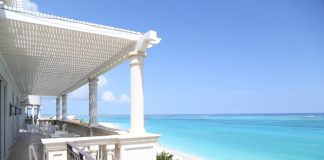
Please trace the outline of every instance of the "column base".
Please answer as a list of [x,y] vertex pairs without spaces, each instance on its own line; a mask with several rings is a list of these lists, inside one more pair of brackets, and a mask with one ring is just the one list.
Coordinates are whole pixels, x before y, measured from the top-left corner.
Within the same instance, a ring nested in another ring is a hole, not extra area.
[[93,127],[98,126],[98,123],[89,123],[88,125],[89,127]]
[[146,132],[144,128],[142,129],[133,129],[131,128],[128,130],[129,134],[137,134],[135,135],[141,134],[145,134]]

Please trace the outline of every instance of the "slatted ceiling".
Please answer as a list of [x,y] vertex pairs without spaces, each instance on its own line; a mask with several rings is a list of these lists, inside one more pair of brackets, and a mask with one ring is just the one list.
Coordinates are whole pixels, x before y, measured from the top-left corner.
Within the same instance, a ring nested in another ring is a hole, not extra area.
[[23,1],[25,0],[3,0],[4,4],[10,6],[16,7],[19,8],[23,8]]
[[78,83],[88,75],[96,75],[107,69],[111,68],[125,60],[127,56],[117,56],[121,51],[131,46],[136,41],[132,40],[112,37],[84,32],[76,31],[48,26],[1,18],[0,21],[0,50],[21,92],[26,95],[59,95]]

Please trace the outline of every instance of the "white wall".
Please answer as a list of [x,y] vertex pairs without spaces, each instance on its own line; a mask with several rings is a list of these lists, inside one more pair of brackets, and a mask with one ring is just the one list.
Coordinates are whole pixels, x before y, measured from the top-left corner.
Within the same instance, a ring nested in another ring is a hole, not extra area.
[[2,80],[0,80],[0,158],[1,160],[4,159],[4,131],[5,130],[4,125],[5,114],[4,113],[4,95],[3,97],[4,91],[4,86]]
[[12,78],[0,51],[0,68],[1,92],[0,96],[1,103],[0,101],[1,114],[0,119],[1,123],[0,132],[0,137],[1,143],[0,148],[1,152],[0,153],[0,159],[7,159],[14,145],[18,135],[19,131],[18,125],[19,123],[19,117],[14,115],[14,114],[10,116],[9,114],[10,108],[10,104],[14,105],[19,106],[19,100],[17,100],[20,96],[20,94],[13,79]]

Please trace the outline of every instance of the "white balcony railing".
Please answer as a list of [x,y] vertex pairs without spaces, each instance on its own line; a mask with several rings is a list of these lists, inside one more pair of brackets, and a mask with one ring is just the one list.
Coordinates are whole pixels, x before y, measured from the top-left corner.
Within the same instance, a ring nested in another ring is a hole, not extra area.
[[[83,159],[108,160],[155,160],[156,156],[156,143],[159,139],[159,135],[146,133],[142,134],[130,134],[127,132],[122,132],[119,130],[108,128],[101,126],[90,127],[86,124],[76,123],[70,121],[52,120],[40,120],[39,130],[42,136],[47,138],[40,139],[44,146],[44,160],[65,160],[69,158],[73,158],[78,159],[77,153],[82,153]],[[53,133],[51,132],[57,133],[66,132],[70,134],[76,134],[80,137],[69,136],[53,136],[57,138],[50,138]],[[70,148],[66,146],[69,144]],[[53,128],[53,131],[50,129]]]
[[71,143],[67,143],[67,160],[95,160],[94,158],[83,150]]
[[127,134],[122,135],[100,136],[90,137],[68,138],[61,138],[41,139],[44,146],[45,158],[43,159],[49,160],[56,159],[54,160],[61,159],[63,160],[67,159],[67,144],[71,143],[87,154],[91,155],[91,157],[97,160],[139,160],[137,159],[146,160],[154,160],[156,155],[156,143],[159,139],[159,135],[146,133],[148,134],[135,135]]

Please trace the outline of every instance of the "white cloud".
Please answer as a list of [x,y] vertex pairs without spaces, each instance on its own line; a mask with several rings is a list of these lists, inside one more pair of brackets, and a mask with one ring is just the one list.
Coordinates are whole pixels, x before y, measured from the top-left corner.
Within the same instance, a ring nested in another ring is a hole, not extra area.
[[107,85],[108,83],[108,79],[104,76],[103,75],[99,77],[98,85],[99,87],[103,87]]
[[[102,94],[100,95],[102,96],[101,98],[104,102],[113,103],[129,103],[130,99],[128,95],[126,94],[122,94],[119,96],[115,96],[112,92],[108,90],[104,90],[104,89],[107,85],[109,81],[105,76],[101,76],[99,77],[98,86],[98,95]],[[68,95],[68,98],[72,100],[88,100],[89,98],[89,85],[87,84],[83,86],[72,92]]]
[[52,102],[50,103],[55,102],[56,102],[56,97],[54,96],[41,96],[41,102]]
[[30,0],[24,0],[24,10],[33,11],[34,12],[38,12],[38,5],[34,2],[33,2]]
[[117,99],[112,92],[108,91],[105,91],[102,95],[102,99],[106,102],[116,102],[117,100]]
[[125,94],[120,95],[118,98],[110,91],[104,91],[102,95],[103,102],[104,101],[110,103],[128,103],[130,100],[129,96]]
[[[74,100],[88,100],[89,98],[89,86],[90,85],[86,84],[85,85],[81,87],[70,93],[68,98]],[[98,89],[99,89],[107,85],[108,83],[108,79],[102,75],[102,76],[99,77],[98,85]]]
[[129,96],[125,94],[123,94],[119,97],[118,102],[121,103],[128,103],[130,100]]
[[74,100],[88,100],[89,98],[89,89],[88,85],[85,85],[72,92],[68,95],[68,98]]

